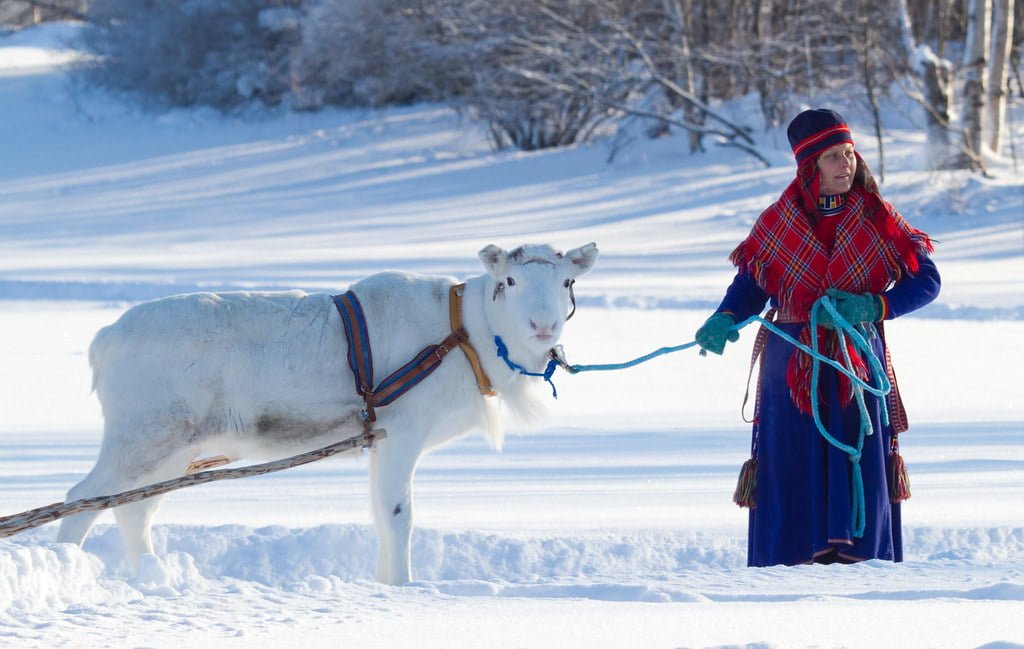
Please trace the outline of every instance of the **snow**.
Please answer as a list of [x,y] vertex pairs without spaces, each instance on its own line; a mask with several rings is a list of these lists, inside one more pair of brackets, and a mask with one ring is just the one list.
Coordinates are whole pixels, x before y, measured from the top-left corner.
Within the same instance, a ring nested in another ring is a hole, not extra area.
[[[554,375],[560,393],[537,428],[514,430],[498,454],[475,435],[425,456],[417,471],[412,585],[395,589],[372,582],[376,543],[369,514],[366,460],[328,460],[285,472],[182,490],[164,499],[154,532],[157,551],[135,575],[127,570],[111,515],[106,512],[82,548],[54,543],[54,524],[0,541],[0,646],[486,648],[868,647],[1021,649],[1024,645],[1024,374],[1024,182],[1009,158],[991,160],[992,178],[926,171],[921,132],[903,124],[888,133],[885,195],[915,224],[935,236],[944,285],[938,302],[887,327],[913,428],[901,440],[915,496],[904,505],[905,563],[868,562],[851,566],[745,568],[746,514],[729,501],[750,437],[740,413],[752,334],[748,332],[719,359],[682,351],[624,372]],[[0,37],[0,471],[0,512],[13,513],[56,501],[92,467],[103,424],[91,387],[86,351],[93,333],[137,301],[190,290],[258,287],[337,291],[364,275],[389,268],[466,276],[480,272],[475,252],[487,243],[550,242],[565,248],[596,240],[603,253],[594,271],[576,284],[579,309],[563,340],[571,363],[617,362],[690,340],[731,279],[726,254],[793,173],[783,134],[759,134],[771,169],[730,148],[689,157],[681,139],[634,143],[608,163],[605,144],[541,153],[490,152],[479,126],[462,122],[445,107],[224,117],[199,110],[146,114],[73,82],[66,69],[82,57],[67,42],[75,27],[61,24]],[[857,140],[869,163],[877,156],[866,134]],[[850,110],[855,132],[868,133],[867,121]]]

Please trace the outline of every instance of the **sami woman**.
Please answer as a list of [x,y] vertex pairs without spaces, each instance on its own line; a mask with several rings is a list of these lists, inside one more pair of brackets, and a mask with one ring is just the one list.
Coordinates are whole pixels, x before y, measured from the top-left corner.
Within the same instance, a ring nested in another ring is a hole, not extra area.
[[[753,424],[752,459],[745,465],[735,500],[749,507],[748,564],[755,567],[782,564],[852,562],[869,559],[903,560],[899,501],[909,495],[896,438],[906,427],[882,323],[923,307],[936,298],[941,284],[928,235],[910,226],[879,194],[877,185],[855,147],[847,122],[834,110],[818,109],[801,112],[789,125],[788,137],[797,161],[796,178],[763,214],[729,258],[739,270],[720,305],[695,335],[701,348],[719,355],[737,335],[733,325],[761,312],[770,301],[775,326],[805,344],[811,343],[811,309],[825,295],[840,316],[863,333],[893,387],[885,398],[862,392],[865,411],[857,404],[854,383],[828,365],[820,365],[817,399],[812,399],[812,357],[771,332],[759,335],[754,349],[761,362]],[[867,379],[868,358],[849,345],[852,356],[845,362],[835,320],[825,308],[817,307],[819,350]],[[814,407],[822,426],[815,423]]]

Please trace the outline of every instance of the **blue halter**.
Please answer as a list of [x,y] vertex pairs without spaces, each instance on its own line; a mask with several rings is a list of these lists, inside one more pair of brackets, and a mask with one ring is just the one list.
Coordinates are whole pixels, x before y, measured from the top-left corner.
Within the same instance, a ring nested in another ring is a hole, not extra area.
[[547,382],[552,386],[552,396],[557,399],[557,390],[551,378],[555,370],[558,366],[558,362],[553,359],[549,361],[546,368],[543,373],[531,372],[527,370],[522,366],[510,360],[508,350],[501,337],[496,335],[494,338],[494,342],[497,349],[497,356],[503,360],[510,369],[523,375],[543,378]]

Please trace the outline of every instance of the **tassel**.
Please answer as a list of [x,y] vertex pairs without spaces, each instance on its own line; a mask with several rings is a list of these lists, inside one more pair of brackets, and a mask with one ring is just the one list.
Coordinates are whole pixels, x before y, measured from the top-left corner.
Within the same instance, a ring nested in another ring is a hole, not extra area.
[[742,507],[754,508],[756,503],[755,495],[756,487],[756,472],[757,462],[756,458],[752,457],[743,463],[739,476],[736,489],[733,495],[733,502]]
[[890,456],[890,467],[889,484],[890,498],[893,503],[899,503],[911,497],[911,493],[909,485],[909,475],[904,461],[898,450],[892,452]]
[[[857,377],[863,381],[868,382],[870,377],[870,371],[865,360],[860,354],[850,338],[846,338],[846,343],[847,351],[851,361],[851,368]],[[852,402],[854,394],[854,384],[846,375],[840,374],[841,395],[843,393],[842,405],[845,407]],[[842,358],[841,352],[831,354],[831,358]]]
[[[812,371],[812,364],[809,356],[801,352],[795,352],[790,358],[786,372],[786,380],[791,399],[800,413],[812,415],[812,403],[810,391]],[[805,345],[809,344],[808,328],[805,327],[798,340]]]

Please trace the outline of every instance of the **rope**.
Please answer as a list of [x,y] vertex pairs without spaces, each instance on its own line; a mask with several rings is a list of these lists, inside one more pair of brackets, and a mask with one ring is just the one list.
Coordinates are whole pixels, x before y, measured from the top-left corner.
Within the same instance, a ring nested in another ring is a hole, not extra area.
[[496,335],[494,341],[498,357],[502,359],[510,369],[526,376],[540,377],[550,384],[553,392],[552,396],[557,399],[557,390],[551,378],[555,370],[560,364],[557,360],[553,359],[549,361],[543,373],[531,372],[527,370],[522,366],[510,360],[508,350],[501,337]]
[[[696,341],[692,341],[681,345],[660,348],[650,353],[626,362],[607,364],[579,365],[578,364],[561,366],[571,374],[592,371],[609,371],[627,369],[648,361],[660,356],[684,350],[697,345]],[[756,316],[732,328],[738,330],[751,323],[757,320],[765,321]]]
[[[812,321],[816,326],[818,308],[825,308],[830,312],[837,327],[837,331],[842,330],[850,333],[856,345],[865,351],[873,373],[881,372],[879,387],[875,387],[866,382],[846,367],[811,347],[800,342],[779,328],[773,323],[757,315],[732,326],[731,330],[738,331],[754,323],[759,323],[770,331],[795,347],[811,356],[817,362],[826,363],[849,378],[855,385],[877,396],[885,396],[892,388],[880,362],[875,356],[862,335],[836,311],[829,298],[825,295],[813,304],[811,313]],[[625,362],[606,364],[571,364],[560,362],[557,364],[571,374],[593,371],[612,371],[630,368],[664,355],[684,350],[696,346],[696,340],[679,345],[660,348],[647,354]],[[817,345],[816,327],[812,327],[812,345]],[[543,376],[549,374],[546,371],[544,375],[536,373],[528,374],[534,376]]]
[[863,335],[839,314],[831,300],[823,297],[812,306],[810,318],[811,343],[814,350],[818,350],[817,322],[819,309],[823,308],[830,313],[835,323],[840,347],[847,367],[852,367],[846,337],[848,333],[855,346],[870,363],[871,376],[879,376],[880,388],[874,388],[861,380],[854,372],[843,367],[842,372],[855,382],[854,392],[860,417],[857,446],[849,446],[834,438],[827,430],[821,420],[818,399],[820,372],[820,355],[816,351],[813,358],[811,390],[812,414],[818,431],[829,444],[846,453],[851,464],[851,532],[854,538],[862,538],[866,525],[866,507],[862,468],[860,464],[865,436],[874,434],[864,395],[865,390],[880,397],[888,393],[891,388],[887,374]]
[[[774,323],[756,315],[734,325],[731,330],[738,331],[756,322],[812,358],[812,382],[811,389],[812,415],[818,431],[829,444],[848,455],[851,466],[851,532],[856,539],[862,537],[866,526],[866,509],[863,476],[860,462],[865,436],[874,434],[864,392],[883,397],[890,392],[892,386],[882,363],[871,348],[864,334],[839,314],[830,298],[824,295],[811,306],[810,319],[811,346],[807,346],[778,328]],[[853,446],[842,443],[828,432],[820,417],[819,393],[820,367],[823,362],[849,378],[853,386],[860,418],[857,443]],[[684,350],[697,345],[696,340],[681,345],[661,348],[645,355],[626,362],[607,364],[575,365],[554,361],[572,374],[591,371],[610,371],[630,368],[660,356]],[[818,352],[818,316],[820,309],[824,309],[833,317],[845,365]],[[854,371],[847,344],[847,337],[868,361],[870,371],[869,382],[860,378]],[[883,425],[889,425],[887,408],[881,408]],[[543,376],[550,382],[551,363]],[[873,333],[874,327],[867,324],[864,329]],[[871,385],[877,378],[878,386]]]
[[[737,331],[756,321],[814,358],[812,370],[812,408],[817,429],[828,442],[849,455],[853,470],[853,513],[855,538],[863,535],[865,516],[863,480],[859,463],[864,437],[873,433],[863,394],[864,390],[881,397],[890,391],[891,385],[879,359],[874,355],[863,335],[840,315],[826,296],[812,306],[811,315],[812,348],[804,345],[759,316],[754,316],[731,328]],[[239,468],[202,471],[166,481],[111,495],[57,503],[12,515],[0,517],[0,538],[7,537],[80,512],[101,510],[141,500],[175,490],[219,480],[243,478],[287,469],[314,461],[361,446],[368,446],[375,440],[386,436],[385,430],[368,430],[362,434],[319,449],[281,460]],[[858,445],[854,447],[842,444],[826,431],[819,417],[817,396],[820,362],[828,363],[854,382],[861,418]],[[841,339],[845,361],[851,365],[845,343],[845,335],[849,334],[857,347],[863,350],[871,365],[872,375],[880,376],[880,387],[876,388],[863,381],[850,370],[817,352],[817,311],[823,307],[832,315]],[[601,371],[626,369],[665,354],[677,352],[695,346],[695,341],[672,347],[665,347],[625,363],[594,365],[570,365],[556,357],[550,360],[543,373],[531,372],[510,360],[507,347],[498,335],[494,339],[498,354],[510,369],[524,375],[542,378],[552,386],[553,397],[557,398],[557,391],[551,378],[556,368],[561,366],[572,374],[587,371]]]

